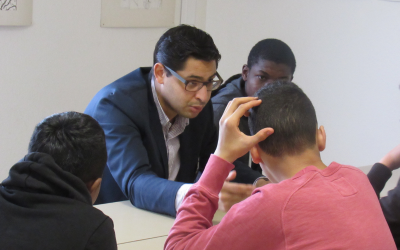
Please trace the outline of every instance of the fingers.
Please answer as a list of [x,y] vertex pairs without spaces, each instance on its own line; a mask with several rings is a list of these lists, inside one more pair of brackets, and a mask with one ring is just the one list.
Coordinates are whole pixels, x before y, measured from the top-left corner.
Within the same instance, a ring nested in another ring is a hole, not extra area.
[[[231,116],[232,114],[237,113],[236,116],[242,117],[246,112],[246,111],[255,106],[259,105],[261,102],[261,100],[258,100],[257,97],[244,97],[242,98],[236,98],[229,102],[220,121],[223,122],[226,118]],[[238,108],[243,104],[245,105],[239,109],[239,112],[237,112]]]
[[226,212],[235,204],[249,197],[255,188],[254,186],[248,184],[244,184],[225,182],[223,187],[219,195],[219,209]]
[[400,145],[399,145],[394,148],[381,159],[380,162],[381,163],[386,166],[392,171],[399,168],[400,166]]
[[254,135],[250,137],[249,137],[251,141],[251,144],[255,145],[256,144],[264,140],[269,136],[274,133],[274,129],[272,128],[265,128],[259,131]]
[[245,115],[246,112],[248,112],[248,110],[256,106],[260,105],[262,101],[258,99],[254,100],[252,100],[248,102],[240,104],[236,109],[231,115],[230,117],[233,119],[238,119],[238,120]]
[[236,171],[234,170],[232,170],[229,174],[225,181],[231,181],[235,179],[236,177]]

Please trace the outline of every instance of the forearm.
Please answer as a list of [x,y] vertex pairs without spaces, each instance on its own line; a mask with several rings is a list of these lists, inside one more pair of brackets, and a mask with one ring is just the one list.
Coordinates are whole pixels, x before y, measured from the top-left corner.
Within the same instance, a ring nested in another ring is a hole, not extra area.
[[198,183],[194,184],[187,194],[183,203],[178,211],[176,220],[171,230],[165,245],[165,249],[204,249],[204,247],[211,238],[213,231],[216,230],[217,226],[212,227],[212,219],[218,207],[218,195],[229,172],[233,169],[233,165],[216,156],[212,155]]
[[384,165],[380,163],[375,163],[369,172],[367,176],[378,197],[380,197],[380,194],[384,187],[387,181],[388,181],[392,174],[390,170]]
[[175,199],[178,191],[184,183],[180,182],[171,181],[149,174],[145,173],[136,178],[130,185],[130,191],[128,194],[129,199],[133,205],[139,208],[151,211],[158,213],[167,214],[175,217],[176,215]]

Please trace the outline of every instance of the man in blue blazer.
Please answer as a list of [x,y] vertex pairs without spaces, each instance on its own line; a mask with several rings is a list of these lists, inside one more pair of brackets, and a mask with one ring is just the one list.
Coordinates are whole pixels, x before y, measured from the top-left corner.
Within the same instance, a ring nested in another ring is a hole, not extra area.
[[[108,154],[108,160],[97,204],[119,201],[128,199],[137,207],[174,216],[188,190],[201,174],[209,157],[215,150],[218,138],[217,131],[213,122],[213,109],[210,101],[211,91],[219,87],[222,81],[216,70],[220,55],[211,37],[203,31],[187,25],[181,25],[168,30],[157,42],[154,53],[154,64],[152,68],[139,68],[100,90],[92,100],[85,111],[96,119],[105,131]],[[226,183],[220,198],[222,206],[228,209],[232,204],[249,196],[254,188],[252,185]],[[236,168],[237,175],[235,182],[251,183],[261,175],[239,162]]]

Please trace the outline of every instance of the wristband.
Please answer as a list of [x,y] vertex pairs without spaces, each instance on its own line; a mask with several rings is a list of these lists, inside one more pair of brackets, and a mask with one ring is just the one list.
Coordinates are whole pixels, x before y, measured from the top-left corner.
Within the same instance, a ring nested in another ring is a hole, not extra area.
[[264,176],[262,176],[258,177],[253,183],[253,186],[256,186],[257,182],[261,179],[266,180],[264,181],[269,181],[269,179],[268,178]]

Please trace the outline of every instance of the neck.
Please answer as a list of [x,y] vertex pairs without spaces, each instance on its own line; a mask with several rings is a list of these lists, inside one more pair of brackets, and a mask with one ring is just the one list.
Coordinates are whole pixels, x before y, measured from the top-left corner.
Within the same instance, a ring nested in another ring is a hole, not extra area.
[[318,149],[311,148],[313,149],[307,149],[300,154],[292,155],[285,155],[281,157],[274,157],[267,155],[263,155],[265,156],[262,165],[266,165],[263,168],[266,173],[270,179],[274,182],[279,182],[293,177],[300,171],[309,166],[314,166],[321,170],[327,167],[321,160],[320,155]]
[[159,84],[155,78],[153,78],[156,92],[158,100],[160,104],[162,109],[167,116],[170,122],[173,123],[174,120],[177,115],[177,113],[173,111],[171,107],[169,105],[163,98],[162,93],[161,84]]

